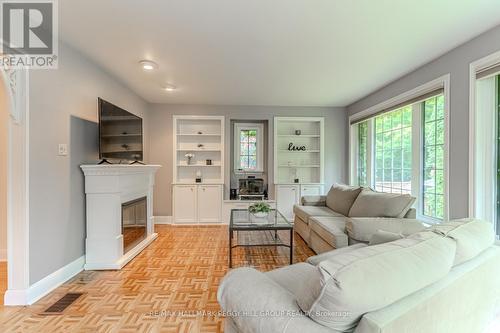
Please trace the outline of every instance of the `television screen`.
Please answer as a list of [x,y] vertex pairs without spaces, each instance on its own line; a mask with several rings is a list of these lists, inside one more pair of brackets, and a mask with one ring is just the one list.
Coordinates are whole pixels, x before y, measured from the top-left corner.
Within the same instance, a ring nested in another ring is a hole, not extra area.
[[143,141],[142,118],[139,117],[100,98],[98,99],[99,119],[99,158],[108,161],[143,161]]

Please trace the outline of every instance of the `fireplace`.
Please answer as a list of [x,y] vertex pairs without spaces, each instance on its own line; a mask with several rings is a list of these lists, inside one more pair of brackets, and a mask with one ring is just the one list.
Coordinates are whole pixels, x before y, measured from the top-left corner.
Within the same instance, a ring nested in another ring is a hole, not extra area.
[[122,204],[122,224],[123,246],[124,253],[125,253],[134,248],[139,243],[146,238],[147,234],[147,197],[144,197],[131,201]]

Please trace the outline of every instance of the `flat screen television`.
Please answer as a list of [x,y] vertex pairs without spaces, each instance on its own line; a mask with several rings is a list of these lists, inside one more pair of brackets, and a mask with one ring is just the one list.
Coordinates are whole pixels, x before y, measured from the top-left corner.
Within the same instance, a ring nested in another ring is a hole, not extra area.
[[141,162],[143,159],[143,137],[142,118],[135,115],[98,97],[99,123],[99,157],[102,163],[110,163],[115,162],[119,163],[124,161],[131,162]]

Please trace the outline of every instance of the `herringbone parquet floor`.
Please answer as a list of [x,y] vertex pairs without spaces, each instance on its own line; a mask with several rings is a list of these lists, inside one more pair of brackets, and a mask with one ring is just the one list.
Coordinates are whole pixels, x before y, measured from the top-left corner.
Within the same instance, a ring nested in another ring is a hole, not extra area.
[[[72,332],[185,332],[223,332],[223,318],[217,315],[219,308],[216,298],[217,289],[221,278],[228,272],[228,231],[226,226],[197,227],[155,226],[160,237],[123,269],[119,271],[87,271],[81,273],[32,306],[26,307],[0,307],[0,332],[39,333]],[[238,248],[232,252],[234,266],[252,266],[260,270],[265,271],[288,265],[288,248]],[[43,311],[67,292],[81,292],[85,294],[61,315],[42,315]],[[305,244],[299,236],[295,236],[295,262],[299,262],[314,254]],[[286,232],[280,236],[286,240]],[[251,237],[260,237],[256,234]]]

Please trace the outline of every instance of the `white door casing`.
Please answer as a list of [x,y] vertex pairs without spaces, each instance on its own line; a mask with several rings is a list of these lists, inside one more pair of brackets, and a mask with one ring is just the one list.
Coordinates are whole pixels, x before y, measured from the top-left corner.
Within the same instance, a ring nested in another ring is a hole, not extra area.
[[28,74],[27,70],[16,70],[4,67],[0,69],[1,84],[0,89],[6,89],[6,96],[8,96],[9,121],[8,128],[8,180],[7,197],[8,203],[7,230],[8,289],[4,299],[5,305],[27,305],[29,300],[28,289],[30,285],[29,280],[29,127]]

